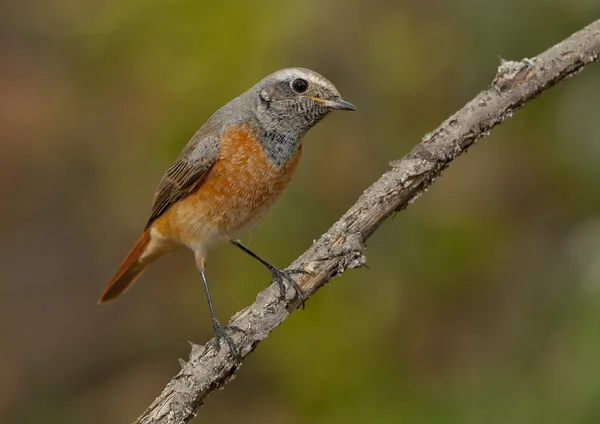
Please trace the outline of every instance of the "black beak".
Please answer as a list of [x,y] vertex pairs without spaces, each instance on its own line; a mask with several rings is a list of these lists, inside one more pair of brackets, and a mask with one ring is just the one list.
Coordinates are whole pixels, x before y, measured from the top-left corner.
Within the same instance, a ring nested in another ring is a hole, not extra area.
[[335,110],[344,110],[355,111],[356,107],[349,102],[340,98],[333,100],[328,100],[316,97],[312,97],[312,99],[321,103],[325,106],[331,108]]
[[329,101],[328,105],[334,109],[339,110],[343,110],[356,111],[356,107],[351,103],[347,101],[342,99],[338,99],[338,100]]

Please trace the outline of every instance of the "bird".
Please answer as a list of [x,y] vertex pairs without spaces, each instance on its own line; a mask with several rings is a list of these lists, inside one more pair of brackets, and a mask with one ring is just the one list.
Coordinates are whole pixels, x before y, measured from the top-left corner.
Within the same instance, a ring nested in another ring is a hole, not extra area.
[[115,299],[131,286],[150,263],[181,246],[186,246],[193,252],[196,266],[199,271],[212,320],[216,350],[220,348],[220,341],[224,339],[235,356],[240,357],[225,327],[216,318],[205,272],[205,264],[208,251],[221,243],[231,243],[264,265],[271,273],[272,283],[278,283],[284,295],[286,282],[293,287],[303,307],[304,298],[292,275],[296,271],[279,269],[241,243],[239,237],[259,224],[289,183],[298,165],[302,152],[302,137],[314,126],[333,110],[355,111],[356,107],[342,97],[334,85],[319,73],[305,68],[296,67],[278,70],[264,78],[252,87],[216,111],[193,136],[163,176],[156,190],[150,216],[144,230],[104,289],[98,301],[101,304]]

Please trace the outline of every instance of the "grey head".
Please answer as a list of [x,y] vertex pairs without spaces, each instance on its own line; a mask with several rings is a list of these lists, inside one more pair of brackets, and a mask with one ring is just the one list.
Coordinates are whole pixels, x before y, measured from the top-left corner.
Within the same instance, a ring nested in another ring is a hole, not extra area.
[[301,139],[306,133],[310,129],[328,114],[335,110],[356,110],[355,106],[344,100],[334,85],[328,80],[316,72],[303,68],[286,68],[270,74],[249,90],[240,96],[240,100],[246,104],[251,103],[259,132],[259,138],[267,154],[277,166],[283,165],[298,149]]

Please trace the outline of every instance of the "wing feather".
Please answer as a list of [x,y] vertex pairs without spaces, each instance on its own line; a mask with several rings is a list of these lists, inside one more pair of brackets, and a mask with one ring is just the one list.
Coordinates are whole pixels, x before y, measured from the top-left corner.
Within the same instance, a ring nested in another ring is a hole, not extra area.
[[219,151],[219,136],[213,136],[201,137],[200,130],[190,141],[173,164],[169,167],[158,186],[155,196],[152,208],[152,212],[146,227],[147,228],[168,209],[171,205],[185,197],[200,186],[217,160]]

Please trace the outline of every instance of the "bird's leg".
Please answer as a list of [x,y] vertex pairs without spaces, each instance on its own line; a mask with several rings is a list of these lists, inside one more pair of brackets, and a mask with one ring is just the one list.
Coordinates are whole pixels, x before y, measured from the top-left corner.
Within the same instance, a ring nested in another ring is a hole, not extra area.
[[309,274],[309,271],[292,269],[288,270],[282,270],[276,267],[258,255],[242,244],[240,240],[232,240],[230,242],[257,260],[267,268],[271,273],[273,282],[275,282],[279,285],[281,293],[281,297],[285,299],[285,291],[286,289],[285,284],[286,280],[294,289],[301,303],[303,310],[305,307],[304,296],[300,288],[290,274],[296,273],[301,274]]
[[230,336],[227,333],[226,329],[242,331],[241,329],[230,326],[223,327],[219,322],[216,317],[213,306],[205,273],[204,268],[204,257],[199,253],[195,253],[197,267],[200,273],[210,312],[215,336],[215,350],[220,351],[220,344],[222,339],[225,340],[233,356],[239,364],[241,361],[241,357],[238,350]]

